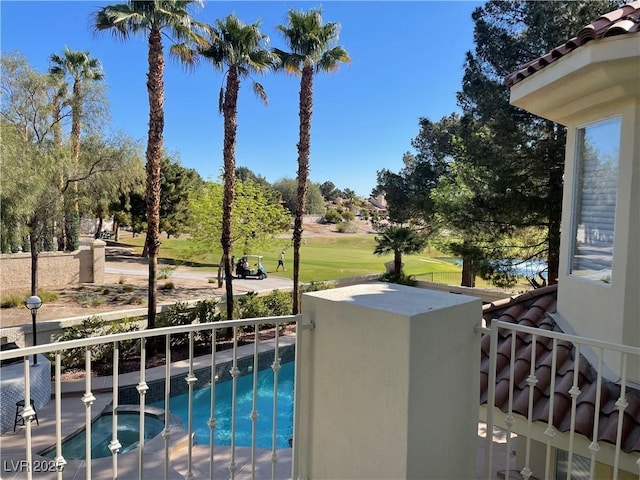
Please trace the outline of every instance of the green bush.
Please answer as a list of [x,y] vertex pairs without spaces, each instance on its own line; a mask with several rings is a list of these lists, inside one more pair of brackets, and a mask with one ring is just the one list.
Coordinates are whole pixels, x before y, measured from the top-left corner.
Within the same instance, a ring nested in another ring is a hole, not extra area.
[[0,299],[0,308],[11,308],[18,307],[24,305],[25,298],[21,295],[17,294],[9,294],[3,295]]
[[[104,324],[103,318],[92,316],[83,320],[80,324],[65,328],[62,334],[56,340],[61,342],[66,341],[88,338],[99,336]],[[67,350],[61,352],[61,364],[64,370],[84,369],[85,365],[85,347],[80,347]],[[91,353],[92,363],[102,358],[105,345],[96,345],[91,348]]]
[[106,297],[100,294],[91,293],[87,293],[79,296],[76,300],[77,303],[83,306],[97,307],[105,303],[107,299]]
[[339,211],[335,209],[327,209],[327,210],[323,218],[324,218],[325,223],[335,224],[341,221],[342,217]]
[[172,276],[172,275],[176,269],[176,267],[174,266],[162,266],[164,267],[160,267],[158,274],[158,279],[163,280],[163,279],[167,279]]
[[173,282],[167,282],[159,287],[160,290],[165,291],[171,290],[175,289],[175,286]]
[[346,222],[342,222],[338,223],[337,227],[337,231],[340,233],[357,233],[357,226],[352,222],[348,221]]
[[[0,308],[8,308],[23,307],[27,299],[30,295],[30,293],[26,293],[22,294],[9,294],[5,295],[0,298]],[[57,292],[44,290],[38,292],[38,295],[41,299],[43,303],[47,303],[52,302],[58,300],[60,294]]]
[[335,287],[331,284],[326,282],[312,282],[309,284],[302,285],[301,290],[302,293],[319,291],[333,288]]
[[347,210],[342,213],[342,219],[346,222],[351,222],[355,219],[355,215],[349,210]]
[[380,277],[380,280],[385,282],[398,284],[410,286],[417,286],[417,280],[415,280],[414,276],[410,275],[408,276],[403,273],[400,274],[400,276],[396,276],[394,272],[387,272]]

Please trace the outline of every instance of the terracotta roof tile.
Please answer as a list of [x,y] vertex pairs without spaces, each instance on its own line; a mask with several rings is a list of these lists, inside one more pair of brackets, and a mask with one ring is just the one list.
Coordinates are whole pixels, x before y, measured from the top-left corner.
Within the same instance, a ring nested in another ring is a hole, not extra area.
[[504,82],[507,87],[511,87],[526,78],[578,48],[593,40],[615,36],[640,32],[640,0],[637,0],[604,15],[582,28],[574,38],[555,48],[550,52],[521,66],[518,70],[505,77]]
[[[575,431],[592,440],[595,412],[598,411],[598,440],[615,444],[619,411],[616,403],[620,397],[621,385],[603,378],[601,386],[600,401],[597,406],[597,372],[581,353],[578,374],[578,385],[580,393],[576,400],[576,412]],[[511,354],[511,344],[515,337],[515,351],[513,381],[513,411],[527,417],[529,406],[529,386],[527,382],[531,367],[531,353],[533,349],[533,335],[518,332],[514,337],[510,331],[501,330],[499,334],[496,362],[496,406],[504,412],[508,413]],[[550,314],[556,311],[557,285],[534,290],[519,296],[488,304],[483,307],[483,315],[487,325],[496,320],[530,326],[543,330],[561,331]],[[554,427],[561,432],[569,432],[573,399],[569,393],[574,381],[576,348],[571,342],[558,341],[556,351],[556,371],[554,391]],[[553,360],[553,339],[536,337],[536,359],[535,374],[537,381],[533,393],[533,421],[548,422],[551,394],[551,368]],[[624,452],[640,452],[640,391],[627,387],[625,396],[628,406],[624,411],[621,447]],[[480,403],[487,403],[490,336],[485,334],[481,342],[481,382]]]

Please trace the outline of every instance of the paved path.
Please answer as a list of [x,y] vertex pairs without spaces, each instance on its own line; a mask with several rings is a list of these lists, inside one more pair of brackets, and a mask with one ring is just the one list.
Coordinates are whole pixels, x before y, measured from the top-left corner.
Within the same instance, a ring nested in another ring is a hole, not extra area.
[[[234,289],[245,291],[257,291],[255,292],[270,291],[276,289],[283,290],[293,288],[293,282],[289,279],[280,277],[270,276],[263,280],[255,279],[233,279]],[[204,284],[208,283],[208,278],[217,277],[217,271],[198,271],[188,270],[177,267],[171,275],[171,278],[179,278],[198,281],[202,281]],[[141,276],[145,277],[149,274],[147,268],[133,268],[125,266],[120,266],[115,262],[108,262],[105,268],[105,273],[110,274],[132,276]]]

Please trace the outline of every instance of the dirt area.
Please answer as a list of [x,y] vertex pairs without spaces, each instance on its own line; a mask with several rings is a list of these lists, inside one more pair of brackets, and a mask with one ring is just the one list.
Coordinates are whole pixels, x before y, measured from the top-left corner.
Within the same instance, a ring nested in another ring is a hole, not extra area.
[[[103,285],[87,284],[52,290],[60,293],[57,301],[47,302],[46,308],[41,308],[37,315],[38,322],[78,316],[89,316],[124,309],[146,307],[148,294],[146,277],[137,275],[105,274],[105,281]],[[158,281],[158,303],[172,303],[178,301],[201,299],[224,294],[224,288],[217,288],[217,283],[207,283],[202,279],[194,279],[171,276],[167,279]],[[148,268],[146,260],[135,254],[132,249],[117,247],[107,247],[106,254],[107,267],[114,265],[127,270],[138,270],[146,272]],[[6,327],[27,324],[31,322],[30,312],[24,307],[0,309],[0,327]],[[325,237],[349,235],[336,232],[336,225],[329,224],[308,223],[304,224],[304,237]],[[372,233],[370,223],[357,221],[358,234]],[[174,289],[162,289],[168,283],[173,283]],[[127,232],[123,232],[123,237],[131,234]]]

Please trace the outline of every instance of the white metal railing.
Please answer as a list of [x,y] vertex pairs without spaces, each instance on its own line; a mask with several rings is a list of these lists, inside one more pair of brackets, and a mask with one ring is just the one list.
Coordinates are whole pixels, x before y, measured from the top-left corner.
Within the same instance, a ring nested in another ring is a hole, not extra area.
[[[272,439],[271,472],[274,479],[278,457],[276,443],[276,416],[278,372],[280,368],[280,327],[287,324],[296,324],[296,336],[303,327],[301,315],[293,316],[269,317],[184,325],[108,335],[99,337],[74,340],[0,352],[0,360],[24,357],[25,407],[22,414],[25,421],[24,449],[26,461],[26,475],[28,480],[33,479],[33,435],[31,422],[35,417],[35,412],[30,406],[30,376],[31,356],[38,354],[52,354],[55,359],[54,399],[55,405],[55,463],[57,467],[57,479],[62,480],[62,470],[67,463],[62,454],[63,429],[62,424],[61,352],[77,348],[85,348],[85,392],[81,399],[85,407],[86,448],[85,479],[91,480],[91,438],[92,406],[96,400],[92,390],[92,369],[91,346],[113,344],[112,419],[112,435],[108,447],[112,455],[112,479],[118,478],[118,455],[122,447],[118,439],[117,430],[120,385],[118,371],[121,341],[140,340],[140,359],[139,379],[136,389],[139,395],[140,415],[138,458],[138,479],[144,479],[145,417],[146,394],[149,389],[146,379],[145,361],[146,353],[146,340],[151,337],[164,337],[165,363],[165,385],[164,396],[165,404],[164,429],[161,434],[164,439],[164,478],[168,479],[170,470],[170,440],[172,433],[169,421],[171,386],[171,335],[188,333],[189,346],[188,372],[185,379],[188,385],[189,400],[188,404],[186,478],[193,478],[193,389],[197,379],[194,373],[194,333],[201,331],[211,332],[211,394],[210,417],[207,423],[211,434],[209,448],[209,478],[214,479],[214,455],[215,403],[217,330],[233,328],[232,367],[230,371],[233,391],[232,405],[231,459],[228,466],[231,479],[235,477],[237,467],[236,462],[235,428],[236,416],[236,382],[239,375],[238,364],[238,332],[240,328],[254,327],[253,376],[254,401],[251,416],[253,424],[251,452],[251,478],[255,478],[257,462],[255,424],[257,418],[256,399],[258,364],[258,352],[261,325],[275,325],[275,338],[268,341],[274,343],[272,368],[274,372],[274,413]],[[298,389],[294,387],[294,419],[292,445],[291,477],[296,479],[298,470],[296,433],[298,417],[297,412]],[[296,364],[294,376],[297,380],[299,368]],[[11,441],[19,441],[18,437],[13,437]]]
[[[572,335],[499,321],[493,321],[490,328],[478,328],[481,334],[490,335],[486,419],[487,427],[484,462],[484,478],[492,478],[495,470],[493,454],[493,428],[498,423],[506,429],[506,457],[503,469],[508,472],[510,468],[510,456],[513,450],[511,443],[512,432],[525,436],[524,466],[519,473],[527,480],[532,477],[549,479],[554,477],[555,467],[553,463],[552,447],[559,445],[553,441],[558,432],[553,422],[555,412],[554,397],[555,398],[558,351],[558,342],[571,342],[573,350],[574,368],[571,388],[567,392],[571,398],[570,423],[568,435],[568,453],[567,478],[572,479],[572,459],[575,454],[576,432],[576,411],[578,398],[582,392],[579,385],[580,363],[586,359],[580,355],[589,349],[597,355],[596,365],[591,366],[596,369],[596,388],[593,421],[592,441],[587,447],[590,457],[590,478],[596,478],[596,462],[602,462],[601,451],[606,446],[610,455],[613,448],[612,476],[613,480],[617,480],[620,471],[622,450],[621,446],[624,411],[628,405],[626,394],[628,385],[627,366],[631,360],[640,365],[640,348],[584,338]],[[538,381],[536,374],[536,342],[551,340],[551,372],[549,389],[548,416],[544,432],[546,451],[544,470],[533,471],[531,457],[534,402],[534,389]],[[609,357],[613,354],[619,355],[621,368],[619,373],[620,394],[615,404],[618,410],[616,444],[611,445],[598,442],[601,397],[603,378],[603,359],[606,353]],[[529,375],[526,380],[528,391],[528,406],[526,426],[518,432],[513,431],[517,414],[513,412],[516,345],[516,337],[518,333],[530,335],[531,339]],[[505,336],[511,336],[511,343],[508,372],[509,378],[507,411],[503,412],[496,405],[496,387],[498,342],[500,329],[509,332]],[[636,474],[640,474],[640,456],[636,453],[631,462],[635,463]],[[496,415],[504,414],[501,422],[497,422]]]

